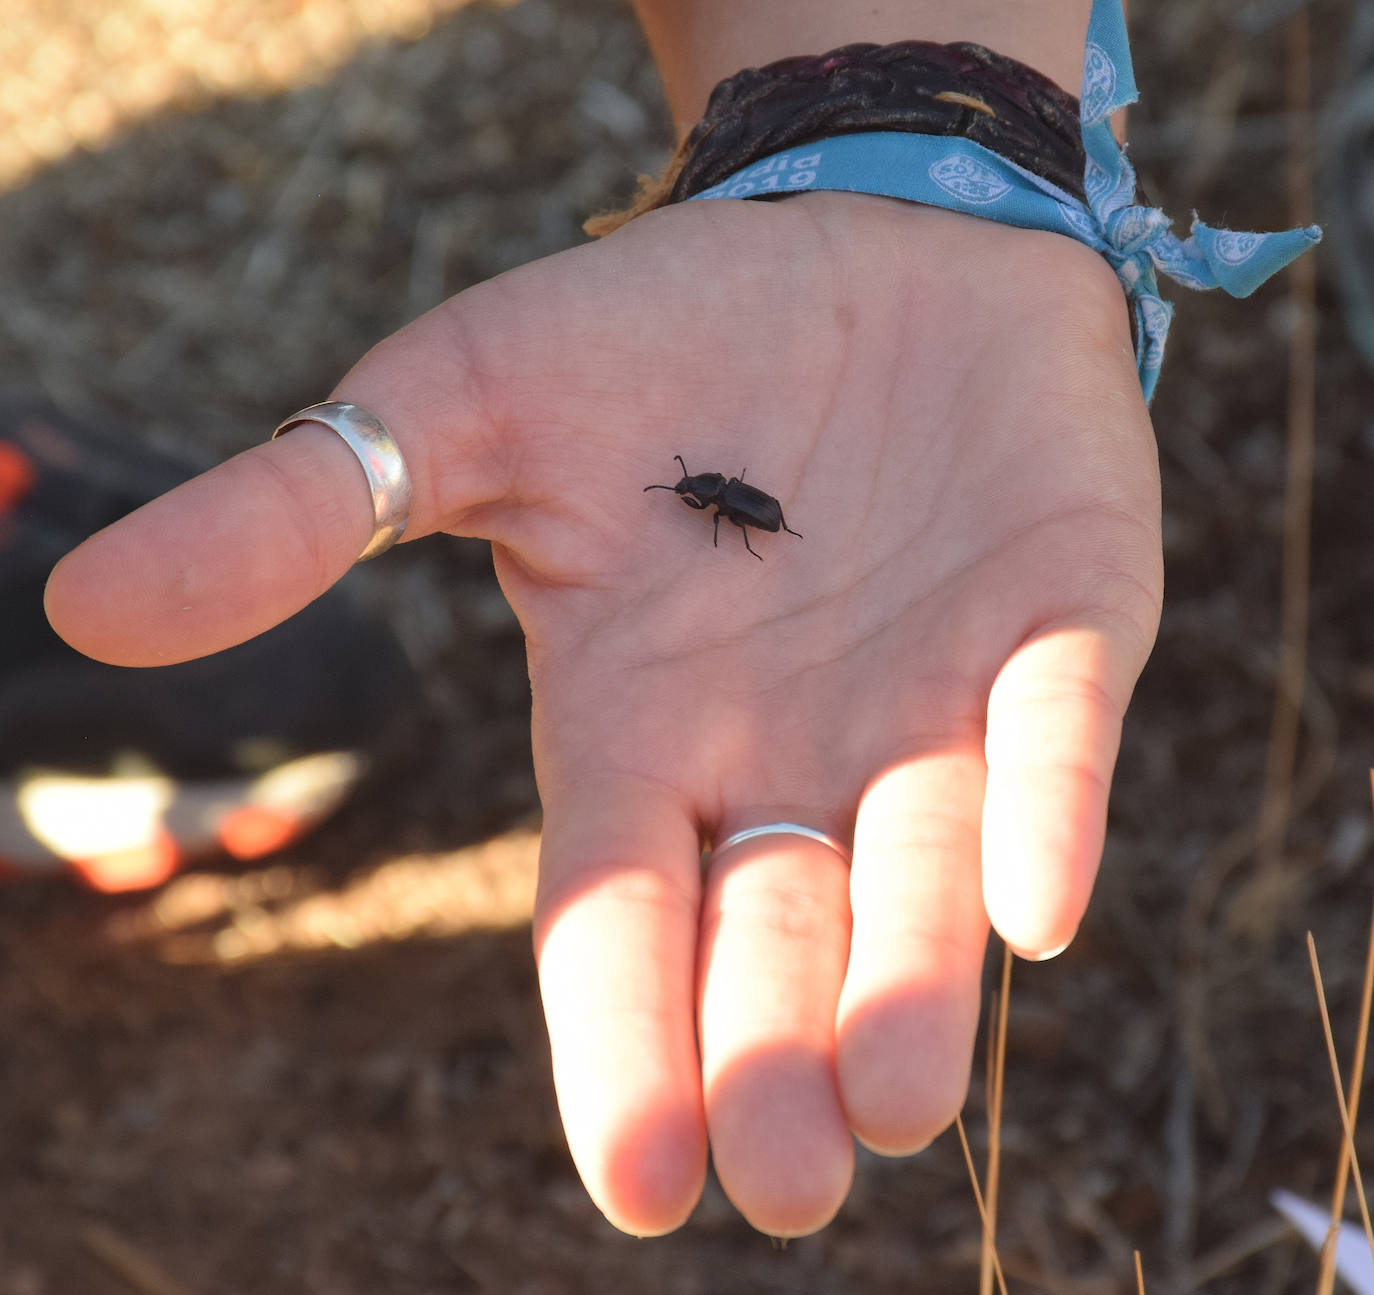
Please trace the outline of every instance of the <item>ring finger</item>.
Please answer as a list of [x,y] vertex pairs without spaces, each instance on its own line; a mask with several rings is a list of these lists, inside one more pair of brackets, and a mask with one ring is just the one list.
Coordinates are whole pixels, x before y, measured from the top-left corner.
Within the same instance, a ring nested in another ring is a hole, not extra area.
[[727,1195],[754,1226],[774,1236],[797,1236],[817,1230],[831,1219],[848,1192],[853,1172],[853,1145],[835,1084],[835,1014],[849,951],[848,858],[831,845],[795,833],[775,832],[730,844],[727,833],[788,817],[763,811],[729,823],[708,866],[703,904],[698,979],[698,1008],[705,1106],[716,1173]]

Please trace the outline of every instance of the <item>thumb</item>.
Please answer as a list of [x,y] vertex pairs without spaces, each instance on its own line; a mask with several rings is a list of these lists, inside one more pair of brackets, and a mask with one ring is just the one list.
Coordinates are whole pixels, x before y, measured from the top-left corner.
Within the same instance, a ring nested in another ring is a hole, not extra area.
[[[162,665],[216,652],[264,632],[316,599],[350,569],[369,540],[375,523],[370,490],[358,459],[340,437],[317,423],[303,423],[278,439],[262,443],[171,491],[96,534],[62,559],[49,577],[45,603],[52,626],[71,646],[99,660],[126,666]],[[493,418],[480,400],[476,350],[466,344],[463,317],[471,308],[458,296],[376,346],[339,384],[330,398],[357,403],[383,420],[400,450],[412,481],[412,502],[405,540],[443,529],[460,530],[474,508],[502,497],[498,457],[484,452]]]

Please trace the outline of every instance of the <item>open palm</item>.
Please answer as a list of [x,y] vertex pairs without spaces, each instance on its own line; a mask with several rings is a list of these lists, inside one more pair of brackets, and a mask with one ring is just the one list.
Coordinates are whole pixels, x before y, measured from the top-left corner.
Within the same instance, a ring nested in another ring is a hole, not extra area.
[[[678,1225],[701,1190],[708,1140],[723,1187],[755,1226],[783,1236],[821,1227],[843,1200],[852,1170],[852,1133],[880,1151],[911,1152],[949,1123],[966,1090],[988,920],[1018,952],[1045,955],[1072,938],[1097,870],[1122,713],[1155,634],[1161,587],[1157,468],[1118,285],[1103,261],[1070,240],[874,197],[818,193],[771,204],[708,201],[653,212],[599,243],[538,262],[465,292],[373,350],[335,392],[380,414],[404,449],[416,486],[410,536],[442,530],[492,539],[500,578],[526,632],[534,700],[535,756],[545,822],[535,937],[562,1115],[583,1181],[612,1222],[642,1234]],[[148,665],[214,650],[269,627],[337,580],[366,542],[371,512],[355,461],[329,432],[307,425],[161,498],[66,558],[49,585],[50,616],[74,645],[110,661]],[[679,453],[691,471],[739,475],[779,498],[794,535],[751,532],[757,562],[728,523],[713,548],[711,516],[645,485],[677,481]],[[701,844],[783,819],[853,841],[853,864],[804,836],[757,838],[701,870]]]

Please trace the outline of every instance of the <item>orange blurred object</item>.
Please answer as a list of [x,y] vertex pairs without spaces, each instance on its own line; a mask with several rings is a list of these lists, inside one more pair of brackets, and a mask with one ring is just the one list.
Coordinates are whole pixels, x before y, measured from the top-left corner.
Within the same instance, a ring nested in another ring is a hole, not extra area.
[[298,816],[282,809],[259,805],[246,805],[226,815],[218,826],[217,833],[221,844],[227,853],[239,860],[254,860],[282,848],[303,834],[309,825]]
[[29,458],[17,446],[0,440],[0,514],[20,503],[36,483],[37,473]]
[[151,888],[162,884],[176,872],[181,862],[181,855],[175,839],[167,832],[159,829],[155,836],[143,845],[86,859],[72,859],[71,866],[87,884],[100,892],[115,893]]

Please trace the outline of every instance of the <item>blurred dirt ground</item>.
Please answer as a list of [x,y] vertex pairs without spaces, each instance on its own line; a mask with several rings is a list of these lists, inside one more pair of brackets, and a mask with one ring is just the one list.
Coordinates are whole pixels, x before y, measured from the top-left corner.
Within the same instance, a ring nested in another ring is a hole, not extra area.
[[[426,675],[434,724],[418,757],[302,847],[257,868],[194,872],[156,895],[111,900],[36,881],[0,893],[0,1295],[509,1293],[968,1292],[976,1283],[979,1224],[953,1137],[908,1162],[863,1156],[853,1196],[830,1229],[778,1251],[740,1222],[713,1186],[686,1229],[643,1242],[611,1230],[581,1193],[556,1120],[527,937],[537,826],[521,643],[481,545],[432,539],[399,550],[367,576]],[[1369,776],[1374,737],[1374,564],[1368,548],[1374,461],[1374,385],[1346,337],[1326,247],[1321,250],[1312,634],[1295,818],[1277,868],[1259,869],[1244,834],[1259,812],[1276,665],[1287,345],[1295,314],[1283,281],[1243,303],[1169,289],[1180,308],[1155,413],[1165,477],[1168,602],[1159,644],[1128,717],[1103,876],[1078,942],[1057,962],[1015,969],[1004,1137],[1001,1249],[1014,1291],[1133,1291],[1131,1248],[1141,1249],[1151,1295],[1311,1291],[1315,1261],[1275,1223],[1266,1196],[1277,1185],[1324,1199],[1340,1135],[1302,937],[1316,933],[1341,1045],[1349,1056],[1371,894]],[[9,0],[0,30],[0,389],[39,394],[110,431],[214,460],[258,440],[283,412],[317,399],[372,341],[469,283],[580,241],[583,217],[625,196],[669,142],[656,80],[629,11],[611,0],[528,0],[501,6],[399,0]],[[1190,210],[1246,229],[1283,226],[1282,4],[1165,0],[1132,7],[1142,104],[1132,117],[1133,148],[1150,194],[1184,226]],[[1353,0],[1311,3],[1318,106],[1338,93]],[[975,1144],[984,1139],[980,1080],[968,1109]]]

